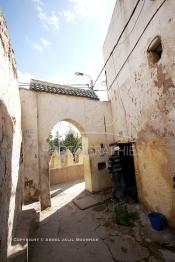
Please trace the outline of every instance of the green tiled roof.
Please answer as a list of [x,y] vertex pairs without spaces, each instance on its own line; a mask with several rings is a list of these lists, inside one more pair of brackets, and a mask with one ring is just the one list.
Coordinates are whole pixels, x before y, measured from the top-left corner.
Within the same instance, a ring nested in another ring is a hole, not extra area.
[[56,84],[43,81],[37,80],[32,79],[30,83],[30,90],[32,90],[38,92],[44,92],[48,93],[65,95],[74,96],[84,97],[92,99],[99,100],[98,96],[97,96],[93,90],[80,89],[80,88],[69,86]]

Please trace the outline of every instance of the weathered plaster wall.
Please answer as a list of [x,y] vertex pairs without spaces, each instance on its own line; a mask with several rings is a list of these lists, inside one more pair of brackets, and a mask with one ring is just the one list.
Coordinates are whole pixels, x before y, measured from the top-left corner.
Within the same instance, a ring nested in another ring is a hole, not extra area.
[[84,178],[84,165],[82,164],[78,164],[74,165],[60,168],[54,168],[49,170],[50,180],[50,186],[62,183],[65,183],[73,181]]
[[23,143],[23,147],[22,147],[24,159],[23,160],[24,185],[24,201],[27,202],[33,200],[38,200],[39,194],[39,178],[38,147],[38,140],[37,117],[37,96],[31,92],[24,92],[22,97],[21,95],[22,118],[22,125]]
[[[108,173],[107,166],[108,168],[109,151],[108,152],[100,156],[99,153],[92,153],[90,154],[91,160],[91,169],[93,173],[93,176],[95,173],[95,178],[93,182],[93,188],[92,192],[97,192],[105,188],[108,188],[111,184],[111,177]],[[102,164],[106,166],[104,169],[100,169],[99,171],[98,164],[99,163],[104,163]]]
[[21,114],[19,94],[16,72],[16,66],[13,51],[10,44],[7,28],[1,12],[0,15],[0,261],[7,261],[7,257],[11,245],[12,233],[17,221],[17,217],[21,214],[21,187],[21,174],[19,174],[21,138]]
[[[75,125],[81,132],[83,141],[84,161],[84,170],[86,187],[89,191],[93,191],[94,185],[97,178],[97,170],[90,171],[89,157],[92,163],[94,160],[94,152],[98,155],[98,149],[102,143],[107,145],[113,141],[112,119],[110,103],[78,97],[53,94],[47,93],[37,92],[29,90],[21,89],[20,94],[22,102],[22,121],[23,137],[25,130],[30,129],[32,134],[38,134],[38,152],[39,159],[34,158],[36,151],[34,146],[29,149],[30,141],[31,137],[25,136],[23,147],[26,152],[30,151],[30,156],[27,154],[24,155],[24,166],[26,162],[25,173],[25,177],[31,174],[26,172],[30,165],[34,166],[37,161],[39,166],[40,187],[36,188],[41,190],[41,201],[42,209],[50,205],[49,182],[48,174],[49,174],[48,165],[49,161],[48,146],[47,139],[54,125],[60,121],[65,120]],[[87,153],[89,150],[93,150],[93,155]],[[38,173],[34,171],[32,177],[37,175]],[[31,114],[31,118],[28,118],[28,114]],[[106,172],[105,176],[108,176],[106,168]],[[38,124],[34,124],[36,120]],[[35,100],[37,102],[34,106]],[[31,103],[32,105],[32,111],[31,108]]]
[[[111,101],[115,136],[115,140],[119,142],[136,141],[137,163],[137,178],[139,197],[150,210],[157,210],[165,214],[171,224],[175,225],[174,217],[175,191],[173,183],[175,166],[174,154],[175,142],[175,82],[174,67],[175,45],[174,47],[175,37],[174,31],[175,25],[174,13],[175,11],[175,2],[172,0],[157,0],[153,1],[139,1],[138,5],[135,12],[118,43],[106,67],[108,87],[108,96]],[[104,57],[106,61],[111,51],[130,16],[137,1],[133,1],[119,0],[116,4],[110,26],[104,45]],[[163,49],[162,58],[152,67],[148,61],[147,50],[150,43],[158,35],[161,37]]]

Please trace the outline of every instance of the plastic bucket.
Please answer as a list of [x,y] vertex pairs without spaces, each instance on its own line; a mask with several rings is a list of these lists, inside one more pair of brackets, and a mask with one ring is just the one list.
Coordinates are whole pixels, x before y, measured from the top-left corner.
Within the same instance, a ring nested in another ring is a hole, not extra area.
[[148,214],[148,217],[150,221],[152,228],[159,231],[163,229],[166,225],[166,219],[164,215],[160,213],[156,212],[151,212],[153,213]]
[[127,226],[129,225],[129,216],[126,204],[122,202],[117,203],[114,207],[114,209],[113,212],[114,210],[115,221],[117,224]]

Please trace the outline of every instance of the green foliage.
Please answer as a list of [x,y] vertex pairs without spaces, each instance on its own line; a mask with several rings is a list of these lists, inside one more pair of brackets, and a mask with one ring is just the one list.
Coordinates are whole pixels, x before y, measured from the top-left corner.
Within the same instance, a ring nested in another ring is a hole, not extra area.
[[82,141],[80,137],[79,138],[77,134],[77,137],[74,133],[70,132],[66,135],[64,142],[63,140],[63,142],[65,147],[69,149],[75,158],[75,155],[76,151],[80,148],[81,150],[82,146]]
[[52,153],[56,150],[60,151],[59,150],[59,148],[63,146],[63,141],[60,141],[58,137],[54,138],[53,137],[50,133],[48,140],[47,138],[47,142],[49,143],[49,149],[50,153]]
[[62,147],[69,149],[73,155],[73,156],[75,160],[75,155],[77,150],[82,148],[82,142],[81,138],[76,135],[72,132],[69,132],[66,136],[64,140],[60,140],[58,135],[57,134],[56,138],[52,138],[54,137],[50,134],[48,139],[47,140],[48,144],[49,142],[50,153],[55,152],[53,151],[58,150]]

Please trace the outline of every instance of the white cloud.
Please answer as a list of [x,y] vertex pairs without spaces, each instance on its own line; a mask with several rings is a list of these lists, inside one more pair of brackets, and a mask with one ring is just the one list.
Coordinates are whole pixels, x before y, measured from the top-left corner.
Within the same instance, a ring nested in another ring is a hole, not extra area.
[[47,15],[43,10],[40,5],[37,6],[38,16],[41,21],[43,21],[47,20]]
[[38,76],[32,75],[31,73],[27,72],[23,72],[20,70],[18,70],[18,81],[22,83],[30,83],[30,80],[33,79],[41,80],[53,83],[60,84],[64,84],[68,82],[63,77],[59,76],[48,76],[44,78],[42,78]]
[[100,2],[97,0],[88,0],[90,1],[82,0],[70,0],[70,1],[73,5],[73,9],[75,13],[83,17],[91,16],[95,13],[96,9],[97,2]]
[[99,20],[101,16],[103,19],[103,14],[105,13],[106,7],[106,0],[69,0],[70,4],[72,5],[72,9],[70,10],[64,11],[64,15],[66,18],[68,23],[76,19],[81,18],[94,17],[98,17]]
[[46,39],[43,37],[42,36],[39,43],[32,42],[30,41],[31,46],[36,50],[40,52],[44,52],[42,51],[51,45],[51,42]]
[[52,15],[47,17],[48,19],[48,24],[52,26],[53,26],[54,29],[59,30],[59,18],[55,13],[55,11],[52,11]]
[[56,15],[55,11],[52,11],[51,15],[49,15],[44,11],[43,6],[43,2],[40,0],[32,0],[32,3],[33,1],[35,5],[38,13],[38,17],[43,26],[46,30],[54,29],[55,30],[59,30],[59,17],[60,16]]
[[40,0],[33,0],[31,1],[38,5],[43,5],[43,2]]
[[41,52],[43,51],[43,46],[40,44],[36,43],[32,43],[32,47],[38,51]]
[[66,20],[68,23],[74,21],[76,19],[76,15],[73,11],[69,10],[68,10],[63,13],[63,14],[66,19]]
[[47,47],[51,45],[51,42],[47,40],[43,37],[41,37],[41,42],[43,46],[43,47]]

